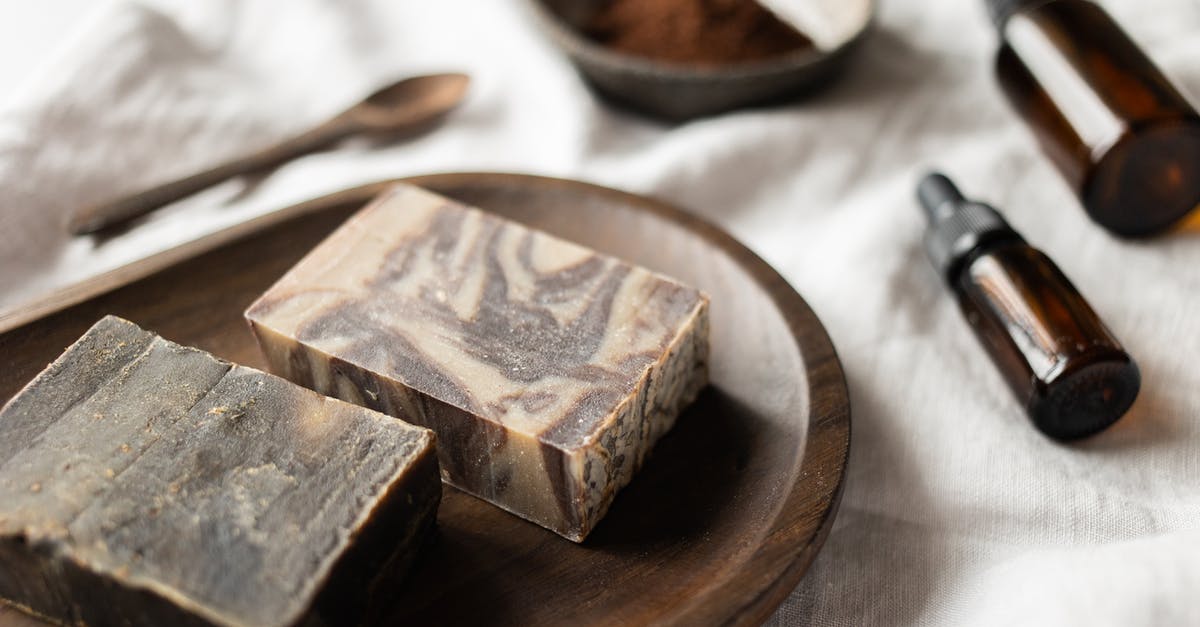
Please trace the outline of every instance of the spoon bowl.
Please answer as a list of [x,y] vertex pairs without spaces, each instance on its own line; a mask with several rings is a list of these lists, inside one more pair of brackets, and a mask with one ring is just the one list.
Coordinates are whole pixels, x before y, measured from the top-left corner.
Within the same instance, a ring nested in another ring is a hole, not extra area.
[[459,73],[444,73],[407,78],[380,88],[346,111],[347,115],[352,116],[363,125],[363,130],[369,132],[385,132],[401,130],[411,125],[414,120],[424,120],[449,111],[463,99],[471,81],[467,75]]

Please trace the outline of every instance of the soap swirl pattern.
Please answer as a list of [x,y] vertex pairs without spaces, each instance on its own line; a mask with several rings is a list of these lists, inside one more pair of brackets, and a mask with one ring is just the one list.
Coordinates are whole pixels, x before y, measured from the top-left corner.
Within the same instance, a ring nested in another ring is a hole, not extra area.
[[[552,526],[578,533],[601,516],[616,489],[629,480],[651,446],[704,384],[707,349],[707,300],[699,291],[576,245],[408,186],[400,188],[355,216],[299,264],[246,313],[252,324],[270,329],[267,337],[283,336],[285,349],[271,350],[272,339],[262,340],[274,368],[279,363],[285,375],[324,391],[433,428],[438,432],[444,473],[451,482],[527,517],[556,519]],[[531,476],[542,476],[549,485],[538,487]],[[555,495],[550,503],[538,491]]]

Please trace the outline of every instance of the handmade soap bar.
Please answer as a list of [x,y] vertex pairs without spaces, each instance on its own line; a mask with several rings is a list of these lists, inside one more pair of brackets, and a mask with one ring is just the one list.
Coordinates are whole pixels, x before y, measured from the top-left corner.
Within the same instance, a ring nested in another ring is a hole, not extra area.
[[250,307],[246,315],[274,371],[306,386],[436,430],[443,478],[453,485],[580,542],[607,510],[617,490],[628,483],[653,446],[707,382],[708,297],[673,280],[411,186],[396,186],[346,222]]
[[404,569],[433,518],[441,494],[432,433],[368,410],[320,395],[280,379],[165,340],[111,315],[101,320],[0,410],[0,598],[64,624],[139,625],[292,625],[317,621],[341,623],[360,615],[371,587]]

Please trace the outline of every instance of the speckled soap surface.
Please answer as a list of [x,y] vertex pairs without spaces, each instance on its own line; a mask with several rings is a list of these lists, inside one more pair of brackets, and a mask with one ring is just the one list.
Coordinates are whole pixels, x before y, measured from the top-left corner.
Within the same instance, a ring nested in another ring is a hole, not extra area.
[[359,212],[301,261],[246,312],[273,371],[299,383],[436,430],[443,477],[452,484],[576,541],[582,540],[607,510],[619,488],[628,483],[651,449],[707,381],[708,332],[707,297],[695,289],[649,271],[408,185],[399,185]]
[[401,572],[431,524],[441,494],[432,433],[363,408],[322,396],[274,376],[220,360],[200,350],[175,344],[111,315],[97,323],[0,411],[0,598],[63,623],[150,625],[294,625],[315,617],[342,622],[362,611],[374,579]]

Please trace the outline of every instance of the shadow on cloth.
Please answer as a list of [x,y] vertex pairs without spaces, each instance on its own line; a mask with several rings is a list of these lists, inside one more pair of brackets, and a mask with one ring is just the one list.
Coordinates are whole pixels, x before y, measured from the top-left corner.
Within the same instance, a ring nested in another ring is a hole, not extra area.
[[[859,135],[873,132],[851,122],[851,118],[879,118],[881,103],[889,103],[879,124],[894,122],[933,82],[947,83],[962,70],[952,66],[948,74],[925,71],[941,63],[932,52],[918,48],[892,29],[880,24],[862,44],[843,72],[832,83],[788,104],[746,109],[670,126],[620,110],[600,105],[590,123],[583,150],[599,159],[628,164],[656,160],[658,173],[633,186],[639,191],[675,202],[721,223],[760,204],[760,199],[796,197],[795,190],[779,189],[780,182],[792,180],[792,173],[816,167],[826,167],[831,150],[844,142],[823,129],[857,127]],[[872,155],[861,155],[863,164],[872,161]],[[846,176],[858,180],[858,168]],[[848,137],[844,143],[853,145],[858,137]],[[830,124],[813,124],[826,117]]]
[[[954,551],[950,543],[929,541],[930,530],[926,524],[883,514],[887,505],[874,506],[853,494],[885,495],[903,493],[910,511],[923,511],[935,506],[923,488],[925,483],[910,440],[903,437],[887,398],[878,398],[869,382],[849,378],[854,420],[845,499],[829,539],[785,608],[766,623],[769,627],[843,620],[850,624],[876,625],[916,623],[922,616],[927,602],[943,577],[953,573]],[[818,609],[838,608],[845,613],[839,618],[815,615]],[[875,547],[876,551],[863,551],[863,546]],[[897,580],[894,573],[908,574]]]
[[1171,380],[1155,362],[1145,360],[1152,355],[1142,355],[1137,357],[1142,379],[1142,386],[1137,399],[1128,412],[1114,424],[1105,430],[1076,444],[1064,445],[1087,453],[1111,455],[1119,454],[1142,455],[1152,448],[1178,443],[1181,437],[1186,437],[1185,431],[1172,416],[1186,415],[1186,408],[1169,406],[1167,391],[1159,389],[1161,382]]

